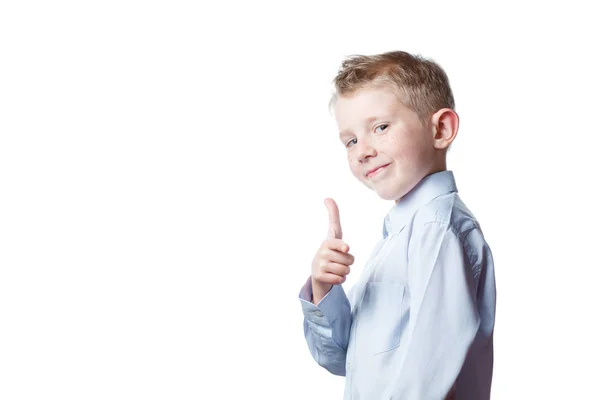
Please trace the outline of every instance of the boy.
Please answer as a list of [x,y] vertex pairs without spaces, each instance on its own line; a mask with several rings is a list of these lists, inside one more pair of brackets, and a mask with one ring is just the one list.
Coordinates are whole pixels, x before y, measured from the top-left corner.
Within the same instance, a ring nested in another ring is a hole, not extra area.
[[311,276],[301,290],[300,299],[304,315],[304,332],[311,353],[316,362],[334,374],[346,376],[344,399],[361,400],[388,399],[414,400],[467,399],[489,399],[493,365],[493,336],[496,294],[492,254],[475,218],[458,196],[453,174],[446,169],[446,153],[457,134],[459,121],[447,75],[435,62],[400,51],[370,56],[354,56],[344,61],[334,81],[336,90],[332,99],[342,144],[346,147],[349,165],[354,176],[384,199],[396,201],[383,222],[383,237],[376,246],[360,278],[347,296],[341,286],[354,260],[343,240],[337,204],[331,199],[324,200],[329,212],[329,233],[313,259]]

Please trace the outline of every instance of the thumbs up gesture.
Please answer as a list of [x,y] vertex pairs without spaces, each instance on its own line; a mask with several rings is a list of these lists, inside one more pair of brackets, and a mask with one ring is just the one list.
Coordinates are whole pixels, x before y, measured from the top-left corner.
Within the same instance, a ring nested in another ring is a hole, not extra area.
[[329,227],[327,237],[321,245],[314,258],[312,264],[312,271],[313,303],[316,304],[326,295],[333,285],[345,282],[346,276],[350,271],[350,267],[354,262],[354,257],[349,253],[349,246],[342,241],[342,230],[340,220],[338,207],[334,200],[327,198],[325,204],[329,213]]

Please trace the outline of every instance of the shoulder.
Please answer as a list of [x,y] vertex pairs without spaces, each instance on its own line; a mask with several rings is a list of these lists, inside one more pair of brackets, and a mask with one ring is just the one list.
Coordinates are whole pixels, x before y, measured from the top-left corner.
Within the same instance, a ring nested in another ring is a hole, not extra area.
[[473,267],[476,276],[483,264],[491,263],[491,251],[486,241],[477,219],[460,198],[456,192],[440,196],[423,206],[415,213],[411,226],[411,230],[409,251],[423,251],[423,247],[427,248],[441,246],[442,242],[453,243],[463,251],[467,262]]
[[444,238],[449,239],[464,249],[468,260],[473,264],[477,264],[482,261],[489,249],[478,221],[455,191],[438,197],[418,209],[413,218],[410,239],[411,247],[417,246],[421,247],[439,243]]
[[473,230],[481,230],[478,222],[472,213],[460,198],[456,192],[440,195],[428,203],[420,207],[416,212],[412,221],[413,229],[417,231],[424,229],[446,231],[450,231],[459,237],[461,241],[467,237]]

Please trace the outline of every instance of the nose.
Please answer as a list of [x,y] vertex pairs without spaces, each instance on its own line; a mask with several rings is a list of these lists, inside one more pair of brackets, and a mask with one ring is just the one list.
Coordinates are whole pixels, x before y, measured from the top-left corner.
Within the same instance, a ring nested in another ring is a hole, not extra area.
[[375,149],[370,142],[370,140],[366,139],[367,140],[362,140],[357,143],[356,146],[357,147],[356,151],[357,157],[360,162],[364,162],[367,158],[368,157],[373,157],[377,154],[376,153]]

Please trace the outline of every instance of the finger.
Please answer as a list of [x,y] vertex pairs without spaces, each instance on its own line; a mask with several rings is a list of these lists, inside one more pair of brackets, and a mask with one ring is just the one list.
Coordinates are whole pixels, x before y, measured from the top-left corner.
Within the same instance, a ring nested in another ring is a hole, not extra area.
[[337,285],[345,282],[346,278],[346,276],[341,276],[329,273],[326,273],[321,275],[318,280],[320,282],[328,284]]
[[329,238],[325,240],[325,242],[322,248],[330,249],[336,251],[338,251],[344,253],[348,253],[349,249],[349,246],[344,242],[340,239],[333,238]]
[[329,249],[325,249],[322,254],[323,259],[329,261],[338,263],[346,265],[352,265],[354,262],[354,256],[348,253],[344,253],[334,250]]
[[344,276],[349,274],[350,272],[350,268],[346,265],[334,262],[328,262],[324,268],[324,272],[340,276]]
[[329,214],[329,224],[328,237],[333,238],[342,239],[342,230],[340,222],[339,211],[337,205],[333,199],[327,198],[325,200],[325,204],[328,210]]

